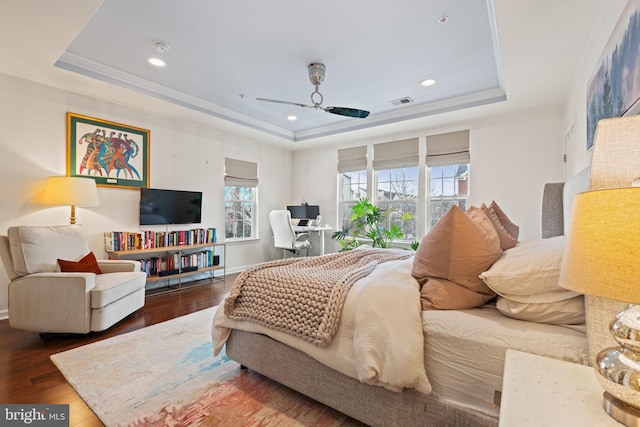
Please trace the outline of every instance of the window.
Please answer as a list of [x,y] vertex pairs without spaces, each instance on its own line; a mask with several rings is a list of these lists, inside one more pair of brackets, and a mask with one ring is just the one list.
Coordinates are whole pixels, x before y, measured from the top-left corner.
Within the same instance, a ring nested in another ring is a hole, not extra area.
[[367,170],[362,170],[360,171],[348,172],[340,173],[340,193],[339,198],[341,217],[341,229],[349,229],[351,224],[350,219],[353,205],[359,200],[367,197]]
[[361,146],[338,150],[338,162],[337,166],[339,181],[339,201],[340,229],[347,230],[351,228],[351,223],[350,219],[353,205],[359,200],[367,197],[367,146]]
[[418,166],[404,168],[381,170],[377,171],[377,181],[376,204],[381,212],[389,211],[385,228],[389,229],[393,223],[401,227],[404,234],[404,240],[417,240],[417,235],[416,220],[417,212],[418,190]]
[[225,239],[240,239],[257,238],[257,233],[256,225],[257,211],[256,205],[257,197],[257,186],[258,182],[257,173],[257,163],[225,158],[225,182],[224,195],[225,217]]
[[256,198],[255,195],[256,191],[255,187],[233,186],[225,186],[225,199],[224,203],[225,209],[225,239],[235,239],[250,238],[254,237],[253,226],[254,222],[255,202]]
[[376,172],[376,189],[373,202],[379,209],[381,213],[387,212],[385,228],[389,230],[394,223],[400,227],[404,235],[403,240],[413,241],[417,239],[417,221],[416,223],[419,184],[418,179],[419,149],[419,142],[417,138],[374,144],[374,152],[373,167]]
[[469,193],[469,168],[470,164],[469,141],[469,130],[441,134],[427,137],[427,154],[426,158],[427,170],[427,199],[429,228],[433,226],[447,211],[453,205],[458,205],[464,212],[467,208]]
[[428,180],[429,184],[428,201],[430,224],[431,227],[443,216],[452,205],[457,205],[463,211],[467,209],[468,200],[469,176],[469,164],[459,164],[455,165],[436,166],[428,168]]

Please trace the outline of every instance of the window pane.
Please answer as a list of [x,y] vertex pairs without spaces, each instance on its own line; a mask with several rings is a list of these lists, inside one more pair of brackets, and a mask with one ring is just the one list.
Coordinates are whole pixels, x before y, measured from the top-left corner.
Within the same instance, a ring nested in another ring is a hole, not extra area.
[[467,199],[469,192],[469,164],[439,166],[428,169],[429,183],[428,201],[429,211],[432,226],[445,214],[452,205],[457,205],[463,210],[467,210]]
[[253,212],[255,208],[255,193],[256,189],[253,187],[229,186],[225,186],[224,192],[225,196],[225,238],[250,238],[254,237],[252,233],[254,228],[253,225]]
[[[418,194],[418,166],[412,167],[376,171],[378,185],[376,204],[382,213],[386,215],[386,219],[382,225],[385,229],[389,230],[393,224],[401,228],[404,234],[403,240],[415,240],[417,233],[416,218]],[[406,219],[402,219],[405,214],[411,214]]]

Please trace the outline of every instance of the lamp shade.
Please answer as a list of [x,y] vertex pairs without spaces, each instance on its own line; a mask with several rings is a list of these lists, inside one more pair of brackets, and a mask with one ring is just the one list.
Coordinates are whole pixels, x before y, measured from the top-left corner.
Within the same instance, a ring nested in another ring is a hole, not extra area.
[[99,206],[99,201],[96,184],[94,180],[90,178],[60,176],[48,177],[43,199],[43,205],[66,205],[90,207]]
[[640,304],[640,187],[628,187],[587,192],[575,196],[560,276],[560,286],[577,292],[635,304]]

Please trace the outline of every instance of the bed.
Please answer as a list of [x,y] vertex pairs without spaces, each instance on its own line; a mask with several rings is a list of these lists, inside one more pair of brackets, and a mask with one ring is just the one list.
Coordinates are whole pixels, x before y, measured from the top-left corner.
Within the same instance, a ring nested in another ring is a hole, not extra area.
[[[351,368],[346,362],[365,358],[357,348],[354,353],[344,353],[345,346],[352,352],[353,328],[361,328],[362,320],[378,316],[385,311],[353,315],[352,306],[363,306],[362,301],[367,301],[364,282],[387,278],[390,270],[402,277],[394,294],[406,294],[405,298],[416,298],[410,284],[414,258],[399,257],[380,264],[368,276],[355,278],[345,298],[342,316],[334,339],[318,347],[318,337],[301,337],[254,321],[228,319],[221,307],[216,314],[212,330],[216,352],[224,345],[228,356],[239,363],[368,425],[394,426],[423,425],[446,426],[497,426],[505,352],[509,348],[588,365],[588,353],[584,319],[584,302],[579,295],[568,295],[552,286],[539,288],[533,297],[527,295],[530,275],[522,276],[518,270],[504,279],[511,285],[508,289],[492,283],[491,289],[495,294],[484,297],[487,301],[476,308],[457,310],[419,310],[421,340],[414,342],[401,333],[401,341],[411,341],[407,346],[383,355],[383,363],[396,365],[385,378],[384,373],[372,378],[359,367]],[[539,241],[519,242],[514,248],[505,250],[489,270],[498,265],[506,268],[489,271],[483,281],[490,282],[501,275],[509,274],[532,253],[544,252],[543,267],[546,285],[558,280],[545,270],[546,262],[557,265],[558,252],[562,253],[564,230],[574,194],[588,189],[588,171],[583,171],[564,183],[545,184],[542,199],[542,237]],[[373,340],[393,340],[397,330],[409,330],[394,315],[392,320],[385,320],[385,326],[365,329],[396,330],[388,336],[376,336]],[[423,374],[412,374],[417,353]],[[385,307],[387,311],[396,304],[407,304],[407,300],[398,300]],[[546,254],[555,251],[550,262]],[[406,280],[407,288],[400,287]],[[548,307],[541,311],[537,307]]]

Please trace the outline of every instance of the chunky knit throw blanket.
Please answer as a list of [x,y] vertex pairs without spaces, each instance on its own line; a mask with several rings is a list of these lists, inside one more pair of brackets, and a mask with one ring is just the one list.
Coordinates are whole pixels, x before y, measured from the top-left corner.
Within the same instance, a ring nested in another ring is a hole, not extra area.
[[227,317],[237,320],[248,320],[298,337],[321,347],[329,345],[338,327],[342,310],[348,291],[357,280],[370,274],[379,263],[408,258],[413,255],[412,251],[381,249],[361,249],[351,251],[307,258],[291,258],[264,263],[253,267],[240,274],[235,281],[233,287],[224,303],[224,311]]

